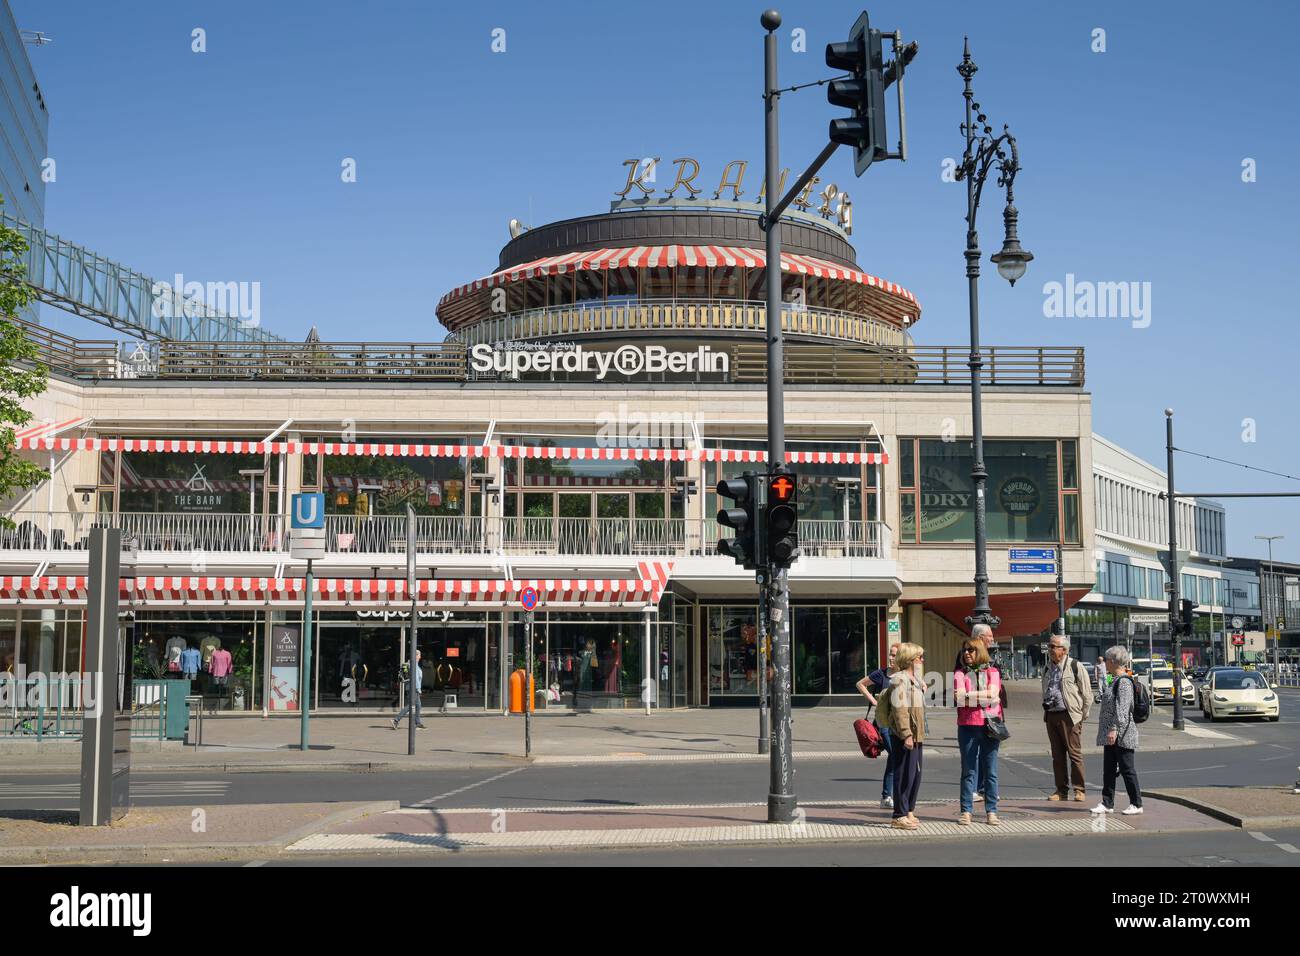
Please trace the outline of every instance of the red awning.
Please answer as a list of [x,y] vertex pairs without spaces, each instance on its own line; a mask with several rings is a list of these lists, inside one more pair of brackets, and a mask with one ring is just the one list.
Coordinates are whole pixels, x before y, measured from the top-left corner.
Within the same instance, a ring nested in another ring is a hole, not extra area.
[[[742,247],[669,245],[665,246],[641,246],[591,250],[547,257],[510,267],[453,289],[440,299],[436,310],[439,318],[448,328],[454,328],[473,316],[475,310],[471,301],[462,306],[459,301],[477,292],[528,278],[579,271],[686,266],[765,268],[766,258],[764,250]],[[913,294],[897,284],[823,259],[789,253],[782,253],[782,271],[857,283],[879,292],[883,315],[906,315],[914,321],[919,317],[919,307]]]
[[[996,634],[1001,637],[1036,635],[1050,627],[1058,612],[1055,589],[1037,591],[990,595],[991,612],[1001,620]],[[920,603],[965,633],[970,633],[964,619],[974,608],[974,595],[936,598],[903,603]],[[1089,589],[1065,589],[1064,594],[1066,608],[1071,607],[1089,593]]]

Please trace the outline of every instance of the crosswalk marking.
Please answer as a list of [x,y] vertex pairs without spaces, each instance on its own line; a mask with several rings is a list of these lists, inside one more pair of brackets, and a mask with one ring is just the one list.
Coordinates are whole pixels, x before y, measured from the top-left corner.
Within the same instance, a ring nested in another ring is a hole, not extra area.
[[[131,796],[145,798],[182,797],[224,797],[231,787],[228,781],[161,781],[133,780],[131,784]],[[0,783],[0,800],[76,798],[80,793],[80,782],[27,784],[19,783]]]

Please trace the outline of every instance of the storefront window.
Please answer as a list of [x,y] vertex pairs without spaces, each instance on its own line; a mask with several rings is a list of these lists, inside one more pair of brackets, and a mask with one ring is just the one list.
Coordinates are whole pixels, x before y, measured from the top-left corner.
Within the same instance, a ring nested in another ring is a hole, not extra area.
[[139,679],[189,679],[193,693],[203,695],[217,709],[249,709],[260,705],[261,676],[265,661],[256,645],[264,631],[257,612],[227,612],[219,618],[204,620],[146,613],[137,614],[135,634],[134,676]]
[[794,677],[794,694],[799,695],[856,694],[856,683],[875,666],[876,653],[875,626],[877,609],[873,607],[851,606],[797,606],[793,615]]
[[753,606],[708,607],[709,675],[709,694],[718,696],[757,695],[758,650],[757,645],[757,608]]
[[[989,476],[987,483],[986,524],[989,542],[1052,542],[1058,540],[1057,441],[990,440],[985,443],[985,461]],[[972,458],[970,443],[921,440],[918,470],[921,542],[969,542],[974,538],[974,492],[971,478]],[[1077,542],[1077,516],[1073,524]],[[906,452],[901,459],[907,468]]]
[[265,466],[264,455],[206,454],[187,455],[156,452],[122,451],[120,511],[151,513],[225,513],[248,514],[250,499],[250,487],[254,489],[254,506],[260,511],[264,476],[241,475],[240,471],[261,471]]
[[474,490],[469,481],[472,460],[465,458],[410,456],[325,456],[323,460],[323,490],[326,495],[326,514],[363,516],[372,515],[404,515],[409,503],[419,515],[458,515],[466,513],[466,495]]

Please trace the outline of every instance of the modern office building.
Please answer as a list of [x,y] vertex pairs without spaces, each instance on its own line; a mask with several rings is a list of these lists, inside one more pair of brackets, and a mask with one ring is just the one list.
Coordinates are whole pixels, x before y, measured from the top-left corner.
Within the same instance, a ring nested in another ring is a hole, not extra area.
[[[0,657],[33,671],[77,664],[91,526],[119,527],[124,537],[122,596],[138,643],[137,667],[164,673],[184,647],[233,650],[234,679],[197,685],[230,707],[293,709],[305,566],[290,555],[287,524],[294,494],[323,494],[328,554],[316,563],[313,700],[320,707],[389,707],[395,701],[408,624],[406,509],[415,509],[420,637],[430,704],[453,695],[459,707],[505,707],[510,673],[523,662],[521,588],[539,589],[534,654],[539,703],[552,707],[729,706],[757,702],[757,611],[753,576],[716,552],[717,480],[766,466],[764,257],[755,204],[653,197],[514,234],[486,275],[447,291],[436,312],[449,333],[443,342],[384,345],[178,343],[145,345],[128,361],[119,348],[46,339],[51,385],[32,405],[40,423],[19,442],[53,477],[6,507],[17,526],[0,537]],[[974,597],[968,346],[916,345],[921,306],[908,290],[864,271],[839,219],[813,202],[799,204],[783,228],[787,464],[797,476],[802,556],[791,572],[795,704],[854,702],[854,684],[898,638],[923,642],[939,666],[953,659]],[[1094,447],[1081,348],[986,346],[984,406],[991,600],[1005,639],[1039,636],[1057,614],[1054,569],[1017,559],[1019,549],[1063,555],[1066,603],[1074,604],[1094,587]]]
[[[1083,660],[1096,659],[1110,645],[1130,643],[1137,650],[1167,657],[1172,653],[1167,618],[1169,577],[1160,556],[1168,550],[1168,504],[1161,496],[1167,488],[1166,472],[1095,434],[1092,440],[1093,496],[1096,506],[1096,588],[1068,613],[1067,627]],[[1226,511],[1219,503],[1202,499],[1178,500],[1178,539],[1187,556],[1180,569],[1180,596],[1196,601],[1195,634],[1182,642],[1186,664],[1209,664],[1238,659],[1230,635],[1236,631],[1246,635],[1259,631],[1261,616],[1258,572],[1226,556]],[[1158,624],[1139,623],[1130,628],[1131,615],[1164,615],[1167,619]],[[1231,622],[1240,616],[1243,626],[1234,629]]]
[[[27,49],[8,2],[4,1],[0,16],[0,196],[4,197],[0,211],[39,227],[43,225],[45,216],[45,182],[42,165],[48,157],[49,116],[43,95],[27,54]],[[33,305],[23,310],[20,317],[29,322],[38,321],[38,308]]]

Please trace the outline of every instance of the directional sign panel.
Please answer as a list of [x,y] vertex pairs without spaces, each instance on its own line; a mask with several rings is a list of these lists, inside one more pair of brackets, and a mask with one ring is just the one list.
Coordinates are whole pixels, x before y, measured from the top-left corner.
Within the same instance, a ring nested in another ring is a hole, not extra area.
[[1009,560],[1014,561],[1056,561],[1056,550],[1052,548],[1010,548],[1008,552]]
[[1013,563],[1008,566],[1011,574],[1055,574],[1055,562],[1038,563]]
[[1157,612],[1153,613],[1129,613],[1129,619],[1132,623],[1140,625],[1160,625],[1167,624],[1169,620],[1169,614],[1166,612]]

